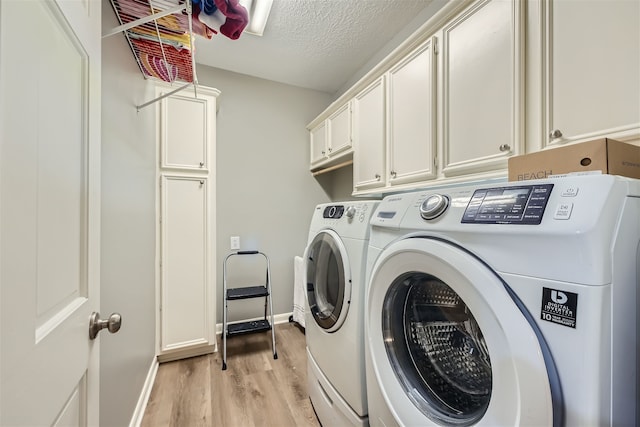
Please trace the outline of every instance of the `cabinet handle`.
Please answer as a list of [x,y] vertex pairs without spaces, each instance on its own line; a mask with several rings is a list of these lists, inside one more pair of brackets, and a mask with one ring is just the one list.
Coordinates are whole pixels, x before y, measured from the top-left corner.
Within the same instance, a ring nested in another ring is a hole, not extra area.
[[199,165],[201,168],[204,166],[204,162],[200,162]]
[[549,137],[550,139],[554,139],[559,138],[563,136],[562,132],[558,129],[555,129],[549,133]]
[[320,153],[323,155],[326,155],[326,152],[324,150]]
[[395,178],[397,174],[395,171],[391,171],[390,173],[391,177]]
[[328,152],[331,153],[332,152],[332,148],[328,148]]
[[381,177],[381,175],[379,174],[375,174],[375,177],[377,181],[380,181]]
[[499,146],[499,150],[502,152],[510,151],[510,145],[506,144],[503,144]]
[[200,180],[199,183],[200,181],[200,185],[204,185],[204,180]]

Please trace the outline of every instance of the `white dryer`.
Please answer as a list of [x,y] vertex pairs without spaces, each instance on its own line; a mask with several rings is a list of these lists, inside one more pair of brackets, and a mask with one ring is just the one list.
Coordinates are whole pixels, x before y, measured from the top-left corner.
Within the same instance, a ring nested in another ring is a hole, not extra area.
[[316,207],[311,222],[308,242],[304,256],[308,308],[305,317],[308,364],[308,391],[314,408],[321,423],[326,426],[368,426],[364,358],[364,281],[369,233],[369,223],[378,201],[356,201],[350,202],[323,204]]
[[368,257],[369,268],[366,300],[367,364],[369,419],[371,426],[618,426],[638,426],[638,327],[640,239],[640,181],[607,175],[568,176],[544,180],[455,187],[390,196],[381,202],[373,218]]

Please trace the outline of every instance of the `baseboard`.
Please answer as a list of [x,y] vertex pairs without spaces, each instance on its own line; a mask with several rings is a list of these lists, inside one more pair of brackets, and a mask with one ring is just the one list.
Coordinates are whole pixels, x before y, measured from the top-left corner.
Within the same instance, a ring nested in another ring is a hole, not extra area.
[[154,355],[147,376],[140,395],[131,420],[129,427],[140,427],[152,390],[157,372],[159,363],[156,357]]
[[[275,325],[289,322],[293,312],[288,313],[278,314],[274,315],[274,321]],[[216,326],[216,334],[222,334],[222,323],[218,323]],[[248,321],[261,320],[263,317],[258,317],[260,318],[249,319],[233,322],[228,323],[231,324]]]
[[174,351],[169,352],[158,356],[158,362],[161,363],[187,358],[194,357],[216,352],[217,350],[216,345],[206,345],[193,348],[190,348]]

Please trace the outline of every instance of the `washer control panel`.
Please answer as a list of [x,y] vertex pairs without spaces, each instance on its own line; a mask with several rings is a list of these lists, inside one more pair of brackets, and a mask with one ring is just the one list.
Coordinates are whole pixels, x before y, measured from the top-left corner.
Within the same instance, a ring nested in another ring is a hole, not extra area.
[[522,224],[535,225],[540,224],[554,184],[540,184],[480,189],[475,190],[467,205],[461,223],[500,224]]
[[449,197],[446,195],[438,194],[434,194],[429,196],[421,203],[420,209],[420,214],[423,219],[428,220],[432,220],[438,217],[444,213],[447,209],[449,205]]

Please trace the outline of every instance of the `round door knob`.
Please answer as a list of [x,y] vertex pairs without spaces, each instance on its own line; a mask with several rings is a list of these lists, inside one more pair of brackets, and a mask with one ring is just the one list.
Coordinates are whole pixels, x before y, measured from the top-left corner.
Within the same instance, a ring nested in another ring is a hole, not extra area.
[[397,174],[397,172],[395,171],[391,171],[390,173],[391,177],[395,178]]
[[200,162],[199,165],[201,168],[204,166],[204,162]]
[[559,138],[563,136],[562,132],[558,129],[554,129],[556,130],[551,131],[548,138],[553,139]]
[[117,313],[112,313],[108,319],[100,319],[100,314],[97,312],[93,312],[90,317],[89,336],[91,340],[96,338],[98,333],[103,329],[107,328],[110,333],[115,333],[119,331],[121,327],[122,321],[121,315]]
[[499,150],[502,152],[506,152],[511,150],[510,145],[506,144],[503,144],[499,146]]
[[378,182],[381,178],[381,175],[379,174],[375,174],[375,177]]

